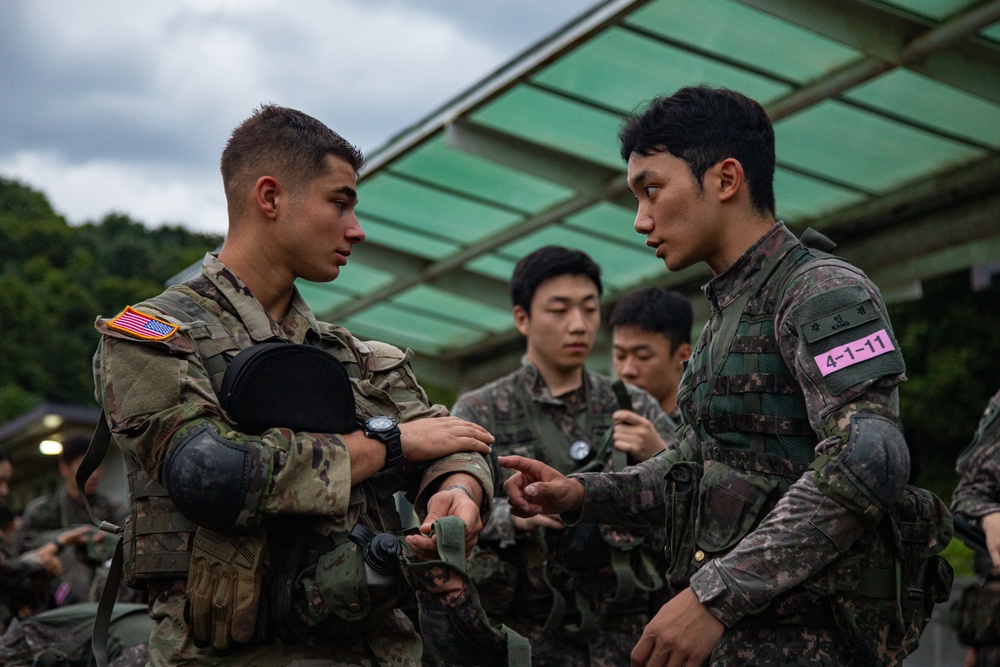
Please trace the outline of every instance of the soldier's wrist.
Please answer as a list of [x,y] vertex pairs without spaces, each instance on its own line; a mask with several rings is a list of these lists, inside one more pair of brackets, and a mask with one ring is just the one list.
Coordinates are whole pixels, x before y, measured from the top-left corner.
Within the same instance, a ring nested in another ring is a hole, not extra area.
[[65,547],[65,545],[55,538],[54,540],[51,540],[49,544],[53,545],[55,549],[55,553],[58,554],[62,552]]

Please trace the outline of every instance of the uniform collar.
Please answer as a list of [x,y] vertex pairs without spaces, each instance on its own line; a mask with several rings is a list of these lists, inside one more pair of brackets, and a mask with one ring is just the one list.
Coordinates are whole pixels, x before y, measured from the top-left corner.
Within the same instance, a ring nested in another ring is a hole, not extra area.
[[767,259],[774,255],[780,247],[790,240],[795,240],[795,236],[787,229],[783,222],[778,221],[726,270],[703,286],[702,290],[712,307],[713,312],[718,313],[744,293],[755,282],[755,278]]
[[[548,386],[545,382],[534,363],[530,361],[526,354],[521,358],[523,383],[522,387],[530,398],[537,402],[559,405],[567,405],[567,399],[580,392],[586,397],[588,387],[591,382],[587,368],[583,369],[581,386],[558,397],[553,396]],[[580,403],[580,401],[568,401],[572,403]]]
[[208,253],[202,267],[202,273],[223,295],[230,303],[247,330],[251,338],[257,342],[278,338],[295,343],[302,343],[319,335],[319,327],[314,315],[295,287],[293,291],[289,312],[280,324],[274,321],[251,292],[247,285],[213,253]]

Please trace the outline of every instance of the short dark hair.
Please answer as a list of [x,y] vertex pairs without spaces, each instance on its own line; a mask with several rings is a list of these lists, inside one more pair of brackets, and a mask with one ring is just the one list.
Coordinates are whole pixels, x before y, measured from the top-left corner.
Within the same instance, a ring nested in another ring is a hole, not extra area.
[[775,166],[775,141],[773,127],[763,107],[755,101],[735,91],[707,86],[684,87],[672,95],[654,98],[644,110],[626,120],[619,134],[622,160],[626,161],[635,153],[648,156],[664,151],[686,162],[699,188],[708,168],[729,157],[735,158],[742,165],[747,182],[752,205],[760,213],[773,215],[775,208],[773,182]]
[[18,515],[16,511],[9,505],[5,502],[0,503],[0,529],[6,529],[14,522]]
[[85,455],[90,445],[90,437],[81,435],[72,437],[62,443],[62,450],[59,456],[59,460],[68,464],[72,463],[79,458]]
[[5,448],[0,448],[0,462],[6,461],[10,461],[10,457],[8,453]]
[[579,275],[588,278],[595,284],[599,297],[603,292],[600,267],[584,252],[559,246],[546,246],[536,250],[522,258],[515,267],[509,286],[513,306],[520,306],[530,314],[530,305],[539,285],[548,279],[564,275]]
[[629,294],[617,302],[609,319],[611,329],[622,326],[635,326],[642,330],[663,335],[671,342],[671,352],[683,343],[690,343],[693,323],[693,312],[689,301],[677,292],[657,287],[650,287]]
[[221,171],[226,195],[231,207],[238,202],[244,189],[261,176],[269,174],[287,180],[286,187],[294,188],[325,174],[327,170],[326,157],[331,156],[342,159],[351,165],[356,173],[364,163],[361,151],[320,121],[298,110],[265,103],[234,129],[221,157]]

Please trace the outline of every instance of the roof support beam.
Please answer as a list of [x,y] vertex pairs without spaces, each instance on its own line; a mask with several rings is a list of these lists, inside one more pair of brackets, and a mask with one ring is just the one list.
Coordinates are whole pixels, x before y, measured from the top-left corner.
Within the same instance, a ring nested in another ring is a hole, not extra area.
[[870,56],[852,63],[826,77],[804,87],[769,105],[768,111],[774,121],[829,98],[895,67],[904,66],[931,78],[991,101],[1000,103],[1000,50],[980,40],[971,40],[979,30],[1000,20],[1000,0],[980,4],[934,27],[931,22],[907,17],[900,12],[853,0],[739,0],[746,4],[860,50]]
[[444,140],[445,144],[506,166],[570,188],[579,193],[586,194],[602,193],[610,179],[616,175],[615,170],[579,158],[467,120],[458,120],[445,127]]

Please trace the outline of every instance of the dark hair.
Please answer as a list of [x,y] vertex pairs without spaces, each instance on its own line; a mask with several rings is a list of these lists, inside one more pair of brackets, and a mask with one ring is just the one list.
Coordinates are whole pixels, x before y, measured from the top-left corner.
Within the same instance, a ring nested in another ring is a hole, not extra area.
[[520,306],[530,314],[530,305],[538,286],[546,280],[563,275],[579,275],[587,277],[595,284],[599,296],[604,292],[600,275],[600,267],[584,252],[565,248],[560,246],[545,246],[534,251],[521,259],[515,267],[510,283],[510,293],[513,306]]
[[90,445],[90,438],[87,436],[73,436],[62,443],[62,450],[59,456],[59,460],[68,464],[85,455]]
[[671,352],[683,343],[690,343],[690,336],[693,323],[693,312],[689,301],[677,292],[656,287],[650,287],[629,294],[617,302],[609,319],[609,326],[613,329],[620,326],[635,326],[645,331],[662,334],[671,342]]
[[261,176],[269,174],[287,180],[286,187],[294,188],[327,173],[326,157],[333,156],[348,162],[357,173],[364,161],[362,152],[320,121],[298,110],[267,104],[261,106],[247,119],[234,129],[221,157],[221,171],[227,199],[231,205],[240,200],[242,191]]
[[659,152],[666,152],[686,162],[700,189],[706,169],[731,156],[739,161],[744,170],[753,207],[760,213],[773,215],[775,208],[773,185],[775,165],[775,142],[773,126],[762,106],[750,98],[729,89],[704,86],[682,88],[672,95],[654,98],[644,110],[626,120],[619,134],[622,159],[627,162],[633,153],[649,156]]
[[0,503],[0,529],[6,529],[14,522],[18,515],[12,507],[5,502]]
[[5,448],[0,448],[0,462],[6,461],[10,461],[10,458],[8,453]]

